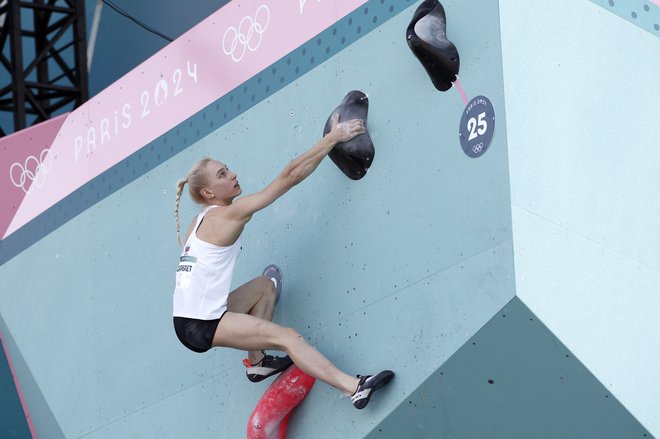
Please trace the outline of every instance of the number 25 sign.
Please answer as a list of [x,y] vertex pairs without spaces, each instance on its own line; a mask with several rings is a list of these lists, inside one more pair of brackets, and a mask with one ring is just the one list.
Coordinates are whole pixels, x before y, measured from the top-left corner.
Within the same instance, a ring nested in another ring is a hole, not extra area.
[[461,120],[459,130],[460,143],[466,155],[473,158],[477,158],[485,153],[491,143],[495,126],[495,115],[492,103],[486,96],[477,96],[469,102],[464,111]]

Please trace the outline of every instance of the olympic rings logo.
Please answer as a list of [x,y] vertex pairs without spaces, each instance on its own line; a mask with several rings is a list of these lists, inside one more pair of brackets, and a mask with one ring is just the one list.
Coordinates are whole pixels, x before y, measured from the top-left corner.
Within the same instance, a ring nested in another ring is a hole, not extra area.
[[[225,32],[223,38],[223,50],[225,54],[230,56],[235,62],[239,62],[244,56],[247,50],[252,52],[256,51],[262,42],[263,34],[266,30],[269,24],[270,18],[270,13],[267,5],[261,5],[257,10],[254,17],[246,16],[242,19],[237,29],[233,26],[228,28]],[[263,20],[266,23],[262,24]]]
[[[44,186],[46,178],[46,174],[49,172],[53,162],[53,159],[49,149],[47,148],[41,152],[39,158],[31,155],[26,158],[24,164],[16,162],[11,165],[10,170],[10,178],[15,187],[22,188],[27,195],[35,188],[40,188]],[[32,183],[26,189],[26,183],[30,180]]]
[[[300,14],[303,14],[303,10],[306,2],[308,1],[306,0],[299,0],[300,12]],[[321,1],[319,0],[317,0],[317,3]]]

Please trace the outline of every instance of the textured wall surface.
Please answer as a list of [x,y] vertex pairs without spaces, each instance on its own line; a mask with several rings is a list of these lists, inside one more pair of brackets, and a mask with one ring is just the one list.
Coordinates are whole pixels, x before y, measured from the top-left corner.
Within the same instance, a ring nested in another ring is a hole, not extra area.
[[447,438],[465,439],[476,438],[612,438],[649,438],[650,434],[589,371],[517,297],[499,312],[454,355],[412,393],[379,425],[368,435],[368,439],[409,437],[418,439]]
[[658,179],[660,126],[656,111],[660,94],[660,41],[657,30],[626,21],[612,12],[619,13],[633,22],[631,12],[637,10],[639,20],[660,16],[660,7],[652,2],[597,2],[579,1],[537,2],[522,10],[517,2],[500,1],[510,161],[517,294],[608,389],[656,436],[660,435],[660,384],[655,377],[660,358],[659,338],[660,227],[656,218],[660,208]]
[[[349,373],[368,373],[387,367],[397,371],[396,381],[364,412],[358,412],[333,389],[319,383],[290,426],[292,437],[363,437],[514,296],[506,138],[497,4],[481,9],[467,2],[446,2],[450,37],[461,47],[464,70],[461,80],[468,93],[488,95],[498,117],[493,144],[480,159],[467,158],[459,145],[457,131],[464,105],[457,92],[438,93],[405,43],[405,29],[417,5],[374,1],[350,15],[327,39],[356,42],[322,64],[313,61],[327,55],[325,37],[288,57],[286,65],[293,81],[248,110],[233,102],[219,102],[146,147],[135,161],[144,162],[146,173],[122,187],[115,178],[127,175],[123,163],[104,175],[104,184],[94,181],[99,201],[67,221],[52,213],[61,226],[1,266],[4,278],[15,287],[12,295],[3,293],[1,309],[21,353],[65,437],[241,437],[249,414],[268,383],[252,384],[245,380],[240,351],[218,350],[199,356],[180,347],[171,328],[171,291],[178,252],[173,225],[173,185],[199,157],[210,154],[228,163],[238,174],[245,192],[260,190],[292,158],[319,139],[328,114],[351,88],[366,91],[370,98],[369,130],[377,149],[375,163],[363,181],[350,181],[328,160],[310,179],[253,219],[245,232],[244,250],[235,275],[236,285],[258,275],[266,263],[277,262],[284,270],[286,289],[275,319],[296,328]],[[238,100],[277,87],[279,73],[237,89]],[[181,216],[188,221],[197,209],[185,198]],[[166,161],[156,154],[166,155],[174,142],[183,151]],[[41,274],[24,278],[27,263]],[[475,37],[469,24],[477,21],[483,29]],[[33,322],[49,322],[47,332]],[[31,300],[12,300],[20,292]],[[226,123],[228,110],[238,116]]]
[[[361,89],[370,96],[369,128],[377,153],[367,177],[351,182],[327,159],[307,181],[255,216],[246,229],[234,286],[253,278],[270,262],[283,267],[285,289],[274,320],[295,327],[347,373],[371,373],[387,367],[398,375],[361,413],[326,384],[318,383],[289,423],[289,438],[485,437],[648,437],[659,432],[654,365],[658,363],[657,337],[658,231],[652,214],[658,210],[653,178],[659,157],[650,146],[660,137],[654,111],[660,53],[654,27],[623,20],[620,2],[537,2],[524,8],[514,2],[444,1],[448,33],[461,55],[461,82],[469,98],[484,94],[492,101],[497,121],[492,145],[480,159],[467,158],[459,143],[458,130],[465,104],[456,91],[438,92],[406,45],[405,30],[419,2],[407,0],[371,0],[322,33],[83,186],[0,243],[0,328],[39,437],[51,438],[225,438],[244,437],[248,417],[271,380],[256,385],[244,379],[243,352],[217,349],[201,355],[188,351],[176,340],[171,323],[171,297],[179,251],[173,218],[174,184],[198,158],[209,155],[226,162],[238,175],[245,193],[261,190],[293,158],[320,138],[326,118],[349,90]],[[5,364],[0,362],[0,381],[12,410],[2,435],[26,438],[26,430]],[[180,211],[184,228],[199,209],[184,195]],[[660,7],[649,1],[645,24]]]

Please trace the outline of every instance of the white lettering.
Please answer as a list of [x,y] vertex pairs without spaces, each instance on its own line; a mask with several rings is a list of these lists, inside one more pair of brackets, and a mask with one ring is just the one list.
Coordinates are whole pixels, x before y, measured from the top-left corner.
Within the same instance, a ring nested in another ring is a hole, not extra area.
[[130,104],[127,103],[123,105],[122,114],[125,120],[126,121],[122,122],[122,127],[126,129],[130,127],[131,121],[130,108]]
[[101,145],[104,144],[105,140],[110,140],[109,127],[109,119],[105,118],[101,120]]
[[146,91],[146,90],[142,92],[140,99],[142,107],[141,119],[147,116],[150,112],[150,110],[148,110],[149,99],[150,99],[148,91]]
[[193,82],[197,83],[197,67],[196,63],[192,64],[192,71],[191,68],[191,64],[189,60],[187,63],[187,70],[188,76],[192,77],[193,78]]
[[79,155],[83,145],[83,137],[81,136],[76,136],[74,140],[75,162],[76,161],[77,163],[79,156]]
[[[151,105],[158,110],[171,106],[169,97],[179,95],[187,85],[198,82],[199,76],[197,64],[191,61],[186,61],[184,74],[183,66],[174,69],[171,75],[172,83],[165,79],[161,79],[155,83],[153,101],[148,91],[143,91],[138,102],[127,99],[121,107],[108,112],[105,116],[101,115],[91,122],[80,127],[81,135],[73,137],[74,161],[79,162],[82,156],[88,156],[104,145],[109,145],[118,141],[117,137],[133,125],[133,105],[139,105],[138,112],[142,108],[142,118],[151,113]],[[267,14],[267,6],[262,6],[257,12],[264,9]],[[301,0],[301,9],[307,0]],[[161,74],[161,78],[166,77]],[[268,25],[264,24],[262,28]]]
[[[165,80],[161,79],[157,84],[154,93],[154,100],[156,107],[166,102],[168,95],[168,85]],[[162,90],[163,97],[161,102],[161,89]]]
[[89,154],[94,150],[96,149],[96,140],[95,131],[94,127],[90,127],[88,130],[87,135],[87,154]]
[[181,80],[182,76],[182,73],[180,69],[176,69],[173,74],[173,82],[175,86],[175,90],[172,96],[176,96],[183,91],[180,85]]

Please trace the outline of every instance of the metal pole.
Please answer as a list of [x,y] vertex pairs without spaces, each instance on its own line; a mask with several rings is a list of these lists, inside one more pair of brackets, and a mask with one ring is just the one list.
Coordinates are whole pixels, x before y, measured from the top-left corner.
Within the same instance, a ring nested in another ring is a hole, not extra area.
[[9,0],[9,8],[8,13],[10,32],[11,55],[12,67],[12,83],[14,114],[14,132],[26,127],[25,90],[23,71],[23,57],[21,29],[21,13],[19,0]]

